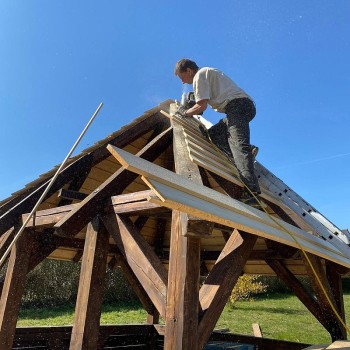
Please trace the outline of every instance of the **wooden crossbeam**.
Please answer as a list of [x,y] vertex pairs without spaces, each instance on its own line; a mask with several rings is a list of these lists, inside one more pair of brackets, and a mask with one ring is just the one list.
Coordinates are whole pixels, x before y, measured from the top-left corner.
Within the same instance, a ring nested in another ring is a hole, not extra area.
[[103,294],[105,281],[109,234],[100,222],[99,218],[95,218],[88,226],[87,229],[81,268],[79,286],[76,305],[70,346],[70,350],[92,350],[98,348],[99,327]]
[[214,266],[200,290],[199,294],[200,302],[203,312],[200,319],[198,330],[198,335],[199,349],[202,349],[208,340],[214,328],[217,321],[220,316],[233,288],[242,272],[245,264],[255,244],[257,237],[242,231],[234,230]]
[[[73,190],[69,189],[69,190],[63,188],[59,190],[58,195],[62,200],[60,201],[58,206],[61,207],[59,206],[70,204],[70,202],[74,200],[78,200],[80,201],[86,198],[87,196],[87,194],[76,191],[78,190]],[[67,202],[63,201],[66,200]]]
[[30,258],[35,238],[28,230],[25,230],[12,248],[9,260],[5,279],[2,291],[0,303],[0,350],[10,350],[12,347],[21,300],[24,290],[26,278],[29,266]]
[[110,214],[103,217],[103,222],[109,232],[115,241],[120,251],[126,260],[135,275],[143,287],[147,292],[149,297],[161,315],[165,318],[165,309],[167,277],[167,273],[161,262],[152,249],[145,240],[139,233],[129,218],[113,214]]
[[[81,202],[77,207],[72,210],[61,220],[55,225],[56,230],[58,234],[63,235],[73,236],[79,232],[91,219],[104,209],[107,198],[108,199],[113,195],[120,194],[133,181],[137,178],[137,174],[131,172],[122,168],[109,177],[100,187]],[[170,144],[172,137],[171,127],[169,128],[154,139],[144,147],[141,151],[137,153],[137,157],[142,157],[150,161],[155,160]]]

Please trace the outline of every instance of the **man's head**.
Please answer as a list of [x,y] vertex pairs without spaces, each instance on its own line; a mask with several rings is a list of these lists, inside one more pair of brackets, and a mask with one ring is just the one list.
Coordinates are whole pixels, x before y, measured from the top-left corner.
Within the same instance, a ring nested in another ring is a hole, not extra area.
[[177,76],[181,79],[182,83],[185,83],[192,84],[193,80],[194,77],[199,68],[195,62],[189,59],[181,59],[176,63],[174,72],[176,76]]

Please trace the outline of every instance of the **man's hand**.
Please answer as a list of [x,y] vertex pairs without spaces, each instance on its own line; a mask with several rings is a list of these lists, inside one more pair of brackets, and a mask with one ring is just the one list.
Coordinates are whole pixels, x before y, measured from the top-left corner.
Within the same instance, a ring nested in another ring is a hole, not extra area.
[[181,105],[180,104],[177,108],[177,111],[175,112],[175,116],[182,118],[189,117],[186,114],[187,111],[186,108],[185,108]]

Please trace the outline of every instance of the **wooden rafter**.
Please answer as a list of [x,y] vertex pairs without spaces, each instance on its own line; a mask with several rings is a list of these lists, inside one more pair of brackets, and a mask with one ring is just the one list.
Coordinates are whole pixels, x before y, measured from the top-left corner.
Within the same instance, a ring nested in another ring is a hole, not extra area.
[[[104,209],[106,201],[113,195],[119,194],[133,181],[137,178],[137,174],[132,173],[122,168],[108,178],[98,189],[92,193],[80,203],[80,205],[75,208],[59,222],[54,226],[60,235],[68,235],[73,236],[79,232],[91,219]],[[150,161],[155,160],[170,144],[172,136],[171,129],[167,129],[144,147],[141,151],[137,153],[137,157],[142,157]]]
[[133,272],[145,290],[147,290],[149,297],[161,315],[165,318],[166,291],[167,279],[167,273],[161,262],[152,249],[145,240],[139,233],[129,218],[112,214],[103,217],[104,224],[116,243],[120,251],[128,263]]

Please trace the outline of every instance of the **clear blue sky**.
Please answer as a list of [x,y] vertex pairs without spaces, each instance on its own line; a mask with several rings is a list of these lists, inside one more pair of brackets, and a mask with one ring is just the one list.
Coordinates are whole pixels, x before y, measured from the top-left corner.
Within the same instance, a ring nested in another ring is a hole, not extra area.
[[[179,99],[183,88],[180,81],[172,74],[175,61],[184,57],[192,58],[201,66],[213,66],[223,70],[255,99],[258,112],[251,126],[253,143],[261,148],[257,159],[341,228],[350,228],[350,188],[349,184],[350,152],[349,134],[350,128],[350,0],[306,0],[168,1],[92,1],[2,0],[0,4],[0,56],[1,152],[0,199],[4,199],[62,161],[99,103],[104,101],[104,107],[79,147],[80,151],[128,123],[148,109],[169,98]],[[221,115],[208,110],[204,117],[215,123]]]

